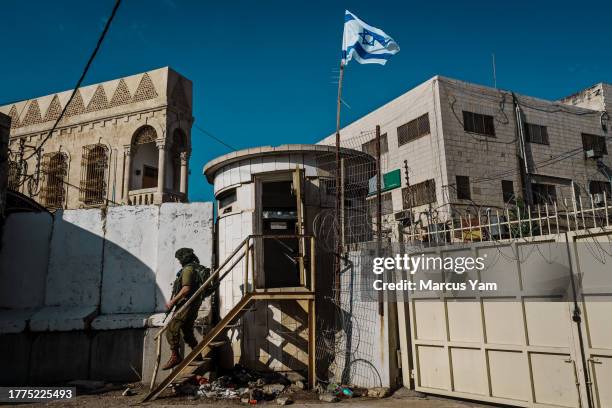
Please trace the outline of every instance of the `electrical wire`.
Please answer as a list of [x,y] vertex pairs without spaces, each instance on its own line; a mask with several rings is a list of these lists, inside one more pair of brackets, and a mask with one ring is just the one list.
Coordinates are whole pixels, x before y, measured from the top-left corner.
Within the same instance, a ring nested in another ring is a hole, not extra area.
[[66,111],[79,89],[88,72],[90,67],[94,60],[106,36],[112,22],[121,3],[121,0],[116,0],[114,6],[94,49],[87,62],[84,69],[73,90],[69,99],[51,129],[42,141],[29,156],[24,159],[26,161],[35,155],[40,154],[42,147],[48,140],[50,138],[64,116]]
[[221,144],[233,151],[237,151],[238,149],[230,145],[214,135],[208,131],[200,127],[196,124],[192,125],[202,133],[207,136]]

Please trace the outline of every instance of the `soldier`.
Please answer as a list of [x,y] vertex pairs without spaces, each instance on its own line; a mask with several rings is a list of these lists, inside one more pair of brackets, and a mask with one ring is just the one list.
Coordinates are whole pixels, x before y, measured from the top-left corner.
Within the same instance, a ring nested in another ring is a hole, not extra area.
[[[192,248],[182,248],[176,251],[175,255],[182,267],[177,276],[173,286],[172,296],[166,305],[169,311],[176,306],[176,310],[180,309],[187,301],[208,278],[210,273],[210,269],[200,265],[199,261]],[[182,331],[184,341],[193,350],[198,343],[194,335],[194,324],[197,317],[199,308],[204,298],[212,294],[216,290],[216,285],[211,285],[201,296],[189,305],[188,309],[172,319],[168,325],[166,336],[172,352],[169,360],[161,369],[166,370],[173,368],[183,360],[180,351],[180,340]],[[201,354],[195,360],[202,360]]]

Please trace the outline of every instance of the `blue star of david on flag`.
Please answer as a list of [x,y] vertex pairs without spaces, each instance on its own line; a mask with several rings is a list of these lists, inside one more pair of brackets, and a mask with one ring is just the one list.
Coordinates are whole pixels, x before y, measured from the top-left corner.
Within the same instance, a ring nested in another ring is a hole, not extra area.
[[345,65],[353,59],[362,64],[376,63],[377,64],[385,65],[388,60],[399,51],[399,46],[391,37],[381,30],[366,23],[347,10],[346,9],[343,38],[343,64]]

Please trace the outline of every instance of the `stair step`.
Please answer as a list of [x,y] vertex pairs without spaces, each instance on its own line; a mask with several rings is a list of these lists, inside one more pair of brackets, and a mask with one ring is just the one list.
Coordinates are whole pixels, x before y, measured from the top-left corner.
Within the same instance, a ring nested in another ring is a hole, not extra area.
[[[240,300],[216,326],[212,327],[208,333],[204,336],[203,341],[198,344],[194,349],[201,353],[205,354],[215,347],[223,345],[230,341],[212,341],[222,333],[226,326],[230,324],[238,318],[239,318],[243,311],[254,298],[254,294],[247,294]],[[183,377],[187,371],[196,370],[198,366],[189,365],[194,357],[193,352],[187,357],[163,380],[142,399],[141,403],[147,402],[159,396],[163,391],[167,387],[179,378]]]
[[210,357],[204,357],[202,361],[193,361],[189,363],[189,366],[196,366],[198,367],[211,360],[213,359]]

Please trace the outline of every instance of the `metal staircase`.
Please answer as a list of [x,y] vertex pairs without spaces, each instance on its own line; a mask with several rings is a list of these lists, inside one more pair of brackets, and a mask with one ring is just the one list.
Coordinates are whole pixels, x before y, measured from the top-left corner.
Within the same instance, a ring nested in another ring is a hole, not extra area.
[[[157,343],[157,353],[155,366],[150,386],[150,391],[141,402],[147,402],[155,399],[170,385],[179,384],[187,379],[206,362],[211,360],[208,356],[212,349],[226,343],[218,340],[225,331],[236,326],[236,322],[248,311],[254,309],[248,307],[259,300],[292,300],[308,302],[308,378],[309,386],[314,386],[315,372],[315,245],[314,237],[305,235],[280,236],[270,235],[251,235],[244,240],[238,246],[224,262],[213,272],[209,278],[173,316],[168,322],[155,336]],[[217,281],[221,281],[231,272],[242,259],[244,259],[243,290],[242,298],[233,307],[202,339],[198,344],[170,373],[167,377],[156,386],[156,381],[161,355],[161,348],[162,334],[166,331],[169,324],[174,318],[184,311],[210,286]],[[264,239],[297,239],[303,242],[310,239],[310,276],[307,280],[304,258],[306,245],[300,245],[301,249],[299,254],[300,276],[301,286],[288,288],[255,289],[255,273],[256,257],[255,242]],[[197,355],[202,355],[205,361],[196,361]],[[249,270],[249,263],[250,258],[252,266]]]

